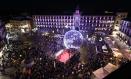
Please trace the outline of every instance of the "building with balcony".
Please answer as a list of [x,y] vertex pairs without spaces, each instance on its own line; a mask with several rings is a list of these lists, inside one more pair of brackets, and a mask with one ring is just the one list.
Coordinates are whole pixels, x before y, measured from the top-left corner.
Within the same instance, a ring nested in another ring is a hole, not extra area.
[[31,16],[33,17],[33,25],[41,32],[52,32],[57,34],[61,34],[64,35],[65,33],[66,32],[70,30],[71,29],[75,29],[80,31],[83,35],[83,36],[90,35],[96,32],[102,32],[108,35],[112,33],[113,27],[115,16],[113,15],[80,15],[82,14],[78,11],[80,10],[76,10],[74,14],[72,15],[35,15]]
[[20,21],[18,20],[11,20],[5,25],[6,29],[7,32],[18,31],[22,33],[27,33],[31,31],[31,21],[27,20]]
[[128,14],[128,12],[119,12],[117,13],[116,14],[115,21],[113,26],[113,30],[112,34],[115,35],[116,35],[120,32],[119,31],[121,24],[121,20],[126,18]]
[[11,39],[11,41],[21,40],[25,40],[26,36],[31,35],[30,32],[31,34],[32,29],[31,25],[31,21],[29,20],[8,20],[10,21],[5,24],[6,34],[6,38],[8,45]]
[[119,31],[120,31],[118,35],[122,41],[129,45],[130,47],[131,45],[131,22],[129,20],[123,19],[125,20],[121,20],[120,28]]

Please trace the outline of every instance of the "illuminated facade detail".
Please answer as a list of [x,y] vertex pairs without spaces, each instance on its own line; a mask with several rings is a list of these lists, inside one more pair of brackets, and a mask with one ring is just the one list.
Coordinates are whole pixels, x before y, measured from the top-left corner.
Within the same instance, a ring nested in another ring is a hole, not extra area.
[[80,22],[81,18],[79,10],[76,10],[75,14],[73,15],[74,27],[73,29],[78,28],[79,30]]
[[131,22],[126,20],[121,20],[120,29],[119,28],[119,33],[117,34],[120,39],[124,41],[127,45],[131,46]]
[[[16,20],[11,20],[5,25],[6,31],[6,39],[8,44],[11,42],[9,41],[19,40],[21,40],[25,38],[23,35],[26,33],[26,34],[31,32],[32,28],[31,25],[31,21],[27,20],[20,21]],[[20,36],[20,39],[19,38]]]
[[127,17],[128,13],[126,12],[119,12],[115,15],[117,15],[115,18],[114,25],[113,26],[113,30],[112,34],[115,36],[117,36],[117,34],[118,34],[121,22],[121,20]]
[[[104,32],[108,35],[112,33],[113,27],[115,16],[111,15],[96,16],[94,15],[88,16],[90,15],[80,15],[80,14],[79,10],[75,10],[77,11],[72,15],[33,15],[33,19],[34,27],[35,25],[38,29],[39,30],[51,32],[53,28],[54,32],[54,33],[58,34],[62,34],[63,35],[68,31],[73,28],[73,26],[77,28],[82,34],[85,38],[87,36],[85,35],[92,33],[96,31],[97,32],[99,31]],[[102,28],[107,28],[105,29],[100,29]],[[56,30],[59,29],[59,31]]]
[[80,47],[83,42],[83,38],[82,34],[78,31],[74,30],[69,30],[71,31],[66,32],[64,36],[64,41],[63,39],[65,47],[68,48],[73,48],[77,49],[80,48]]
[[29,33],[31,30],[31,22],[27,20],[21,21],[14,20],[10,20],[9,23],[8,23],[5,25],[7,32],[12,32],[17,31],[23,33]]

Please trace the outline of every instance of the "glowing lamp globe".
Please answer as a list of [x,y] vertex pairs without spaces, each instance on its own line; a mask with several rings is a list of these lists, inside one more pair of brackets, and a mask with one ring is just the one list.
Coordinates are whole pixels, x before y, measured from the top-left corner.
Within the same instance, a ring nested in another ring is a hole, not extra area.
[[80,47],[83,42],[83,37],[81,33],[79,31],[75,30],[71,30],[67,32],[66,32],[64,36],[64,41],[63,39],[64,43],[64,44],[66,48],[73,48],[77,49],[80,48]]

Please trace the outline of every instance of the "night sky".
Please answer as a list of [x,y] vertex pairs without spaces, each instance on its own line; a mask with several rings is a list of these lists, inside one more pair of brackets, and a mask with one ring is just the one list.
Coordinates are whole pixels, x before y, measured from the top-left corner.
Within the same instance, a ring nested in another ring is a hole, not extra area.
[[126,0],[120,1],[122,0],[1,0],[0,5],[0,15],[16,14],[20,14],[25,12],[31,14],[61,14],[65,13],[66,14],[71,14],[73,13],[77,6],[79,6],[80,10],[83,14],[94,13],[102,13],[106,10],[107,11],[111,11],[115,12],[120,11],[126,11],[130,12],[130,10],[131,4],[129,4],[130,2]]

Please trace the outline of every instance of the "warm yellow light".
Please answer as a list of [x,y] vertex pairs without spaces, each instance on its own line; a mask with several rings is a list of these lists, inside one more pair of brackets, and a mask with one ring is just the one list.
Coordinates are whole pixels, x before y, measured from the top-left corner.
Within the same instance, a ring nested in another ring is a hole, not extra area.
[[116,25],[114,29],[116,30],[119,30],[119,27],[117,26]]
[[122,54],[118,52],[113,52],[113,56],[116,57],[122,57]]
[[5,27],[7,28],[11,28],[13,26],[10,24],[6,24]]
[[2,55],[2,50],[0,53],[0,58],[1,58],[3,54]]
[[46,35],[46,36],[50,33],[46,32],[41,35]]
[[29,28],[28,24],[21,26],[21,28]]

